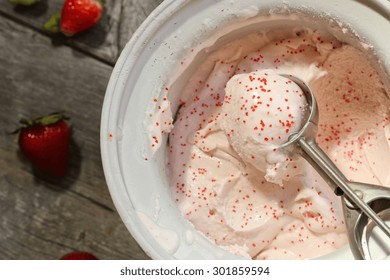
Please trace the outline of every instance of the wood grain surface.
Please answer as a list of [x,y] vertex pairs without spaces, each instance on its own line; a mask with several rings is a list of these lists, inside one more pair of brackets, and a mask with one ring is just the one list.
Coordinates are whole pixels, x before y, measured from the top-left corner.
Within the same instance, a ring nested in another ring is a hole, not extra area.
[[[100,116],[105,91],[113,66],[125,44],[139,25],[162,0],[106,0],[104,16],[98,25],[89,31],[71,38],[60,35],[51,35],[42,31],[42,26],[52,13],[61,9],[62,1],[58,0],[42,1],[32,7],[21,7],[12,5],[6,0],[0,0],[0,203],[0,259],[56,259],[71,251],[90,251],[101,259],[144,259],[148,258],[128,232],[117,214],[108,191],[102,168],[99,143]],[[59,110],[66,110],[71,119],[72,135],[69,172],[64,180],[53,180],[35,172],[18,151],[17,136],[8,134],[18,127],[18,120],[22,117],[37,117]]]

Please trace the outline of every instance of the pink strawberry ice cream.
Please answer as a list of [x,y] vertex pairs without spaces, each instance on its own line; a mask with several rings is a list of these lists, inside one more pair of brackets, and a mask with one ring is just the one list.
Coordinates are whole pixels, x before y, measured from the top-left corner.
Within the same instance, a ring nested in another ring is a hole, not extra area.
[[273,33],[251,35],[233,42],[207,55],[182,92],[179,109],[169,136],[168,153],[169,174],[174,198],[183,214],[196,228],[216,244],[238,255],[255,259],[303,259],[314,258],[334,251],[348,243],[340,200],[310,165],[301,158],[291,159],[275,150],[276,146],[284,143],[290,134],[300,129],[305,101],[300,90],[279,74],[290,74],[296,76],[310,85],[319,103],[319,129],[316,141],[350,180],[385,185],[390,185],[390,176],[387,171],[390,163],[389,132],[389,113],[390,103],[387,92],[377,73],[369,63],[363,52],[349,45],[344,45],[328,35],[317,31],[295,30],[279,30],[277,36]]
[[226,85],[224,102],[220,119],[220,127],[225,133],[231,146],[242,160],[246,163],[251,164],[260,171],[264,172],[267,181],[282,184],[290,176],[288,166],[292,159],[279,147],[287,142],[290,135],[299,131],[303,125],[307,102],[304,94],[298,85],[287,78],[276,74],[272,69],[244,74],[238,74],[232,77]]

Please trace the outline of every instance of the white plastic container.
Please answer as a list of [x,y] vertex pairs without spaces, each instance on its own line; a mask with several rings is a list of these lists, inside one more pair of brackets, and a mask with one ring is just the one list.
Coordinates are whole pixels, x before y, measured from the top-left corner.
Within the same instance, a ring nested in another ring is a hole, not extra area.
[[[150,15],[133,36],[124,49],[114,69],[108,85],[103,107],[101,126],[101,150],[105,176],[115,205],[122,219],[129,231],[149,256],[154,259],[234,259],[238,257],[214,245],[195,229],[181,214],[171,196],[166,172],[164,144],[154,156],[148,149],[145,115],[150,106],[150,100],[159,95],[164,84],[171,79],[178,62],[190,48],[200,49],[214,43],[210,38],[215,38],[215,33],[225,34],[226,41],[240,30],[278,26],[278,21],[257,22],[258,15],[274,14],[297,11],[328,23],[336,33],[344,30],[352,30],[355,34],[348,43],[356,44],[356,36],[362,43],[357,47],[370,49],[374,57],[381,62],[378,70],[383,73],[390,72],[390,37],[385,34],[386,30],[390,30],[390,2],[385,0],[370,1],[338,0],[317,1],[309,0],[221,0],[217,1],[201,0],[166,0]],[[347,259],[353,258],[348,246],[322,258]]]

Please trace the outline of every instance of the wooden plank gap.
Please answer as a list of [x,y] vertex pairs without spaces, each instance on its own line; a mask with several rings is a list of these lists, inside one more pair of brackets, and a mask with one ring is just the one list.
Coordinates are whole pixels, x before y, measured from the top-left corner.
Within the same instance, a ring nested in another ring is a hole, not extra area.
[[[50,244],[54,244],[62,248],[66,248],[71,250],[72,251],[77,251],[78,249],[71,246],[66,245],[66,244],[55,241],[51,239],[48,239],[34,233],[35,232],[29,231],[25,231],[27,234],[31,236],[36,238],[37,239]],[[23,244],[17,241],[14,242],[20,243],[19,244],[24,246]],[[30,247],[26,247],[30,250],[32,250],[32,248]],[[43,252],[42,252],[42,253],[46,254]]]
[[70,189],[68,191],[71,193],[75,194],[85,199],[102,208],[110,212],[116,212],[112,208],[98,201],[94,200],[94,199],[87,196],[83,194]]
[[60,33],[58,34],[51,34],[43,30],[43,28],[38,28],[25,22],[17,17],[14,17],[0,10],[0,16],[12,21],[19,25],[20,25],[42,35],[51,39],[53,45],[58,46],[60,45],[68,47],[84,55],[94,59],[108,66],[113,67],[115,63],[100,57],[83,49],[77,45],[71,44],[70,40],[64,35]]

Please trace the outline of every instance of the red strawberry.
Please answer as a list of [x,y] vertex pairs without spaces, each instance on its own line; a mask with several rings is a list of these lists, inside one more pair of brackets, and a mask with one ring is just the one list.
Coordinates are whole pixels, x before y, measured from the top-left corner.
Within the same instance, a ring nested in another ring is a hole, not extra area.
[[92,254],[87,252],[71,252],[61,257],[60,260],[98,260],[98,258]]
[[64,115],[60,113],[55,113],[48,116],[32,120],[22,120],[23,127],[20,129],[19,138],[19,146],[21,151],[32,164],[35,167],[51,175],[58,177],[64,177],[67,169],[68,155],[70,136],[70,130],[67,124],[64,120]]
[[64,3],[61,16],[60,28],[62,32],[66,35],[71,36],[75,34],[90,28],[94,26],[98,22],[102,15],[103,9],[104,0],[65,0]]

